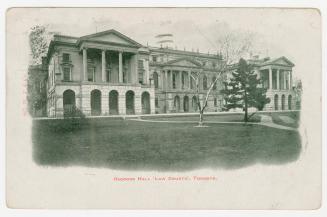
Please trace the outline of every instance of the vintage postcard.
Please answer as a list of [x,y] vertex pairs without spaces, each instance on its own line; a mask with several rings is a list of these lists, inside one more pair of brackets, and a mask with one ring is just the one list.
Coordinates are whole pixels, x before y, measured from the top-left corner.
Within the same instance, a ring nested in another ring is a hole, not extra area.
[[10,8],[6,15],[6,82],[7,99],[6,190],[7,206],[11,208],[161,209],[318,209],[321,205],[321,19],[319,9],[275,8]]

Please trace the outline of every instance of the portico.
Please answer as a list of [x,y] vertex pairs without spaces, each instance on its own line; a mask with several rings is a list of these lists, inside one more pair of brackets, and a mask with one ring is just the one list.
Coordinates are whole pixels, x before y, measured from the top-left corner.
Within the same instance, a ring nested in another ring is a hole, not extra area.
[[267,88],[267,95],[270,99],[270,103],[266,105],[266,110],[283,110],[290,109],[294,108],[294,99],[292,89],[293,84],[292,83],[292,67],[295,65],[286,58],[282,57],[275,59],[266,61],[259,69],[259,75],[263,82],[263,87]]
[[[104,49],[88,48],[84,47],[82,50],[83,60],[83,70],[81,76],[83,78],[83,82],[93,82],[121,84],[138,84],[139,82],[137,70],[138,64],[138,56],[137,52],[133,52],[120,50],[112,50]],[[94,65],[102,66],[95,69]],[[96,75],[91,75],[94,73]]]
[[290,90],[292,86],[292,71],[288,68],[284,67],[272,66],[268,66],[260,70],[260,77],[262,78],[264,86],[265,87],[269,90]]

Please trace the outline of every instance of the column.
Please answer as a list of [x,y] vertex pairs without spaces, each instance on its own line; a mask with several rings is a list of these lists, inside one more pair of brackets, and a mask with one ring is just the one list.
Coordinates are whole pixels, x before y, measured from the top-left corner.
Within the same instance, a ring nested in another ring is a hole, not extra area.
[[182,86],[182,77],[183,79],[182,75],[183,71],[178,71],[179,79],[179,89],[180,89],[184,88]]
[[105,52],[107,51],[103,50],[102,51],[102,81],[105,82],[106,82],[106,57]]
[[192,80],[191,75],[191,71],[188,71],[188,89],[191,89],[191,83],[192,81],[191,78]]
[[103,91],[101,94],[101,115],[109,115],[109,97],[108,92]]
[[277,70],[277,74],[276,78],[277,82],[276,80],[277,84],[276,82],[277,86],[276,84],[277,87],[277,91],[278,90],[280,89],[279,78],[280,71],[278,68]]
[[122,51],[119,51],[119,83],[123,83],[123,70],[122,72],[123,68],[122,63],[123,62],[122,58],[123,59],[122,55]]
[[269,68],[269,88],[271,91],[272,87],[272,70],[273,69]]
[[[170,89],[173,89],[173,70],[170,70],[170,86],[169,84]],[[175,80],[176,82],[176,78],[175,76]]]
[[[118,104],[119,114],[125,115],[126,113],[126,97],[125,93],[126,95],[125,91],[119,91],[119,95],[118,100],[120,101],[118,101],[119,103]],[[135,101],[134,102],[134,107],[135,105]],[[135,95],[133,96],[135,97]],[[135,100],[135,98],[133,99]]]
[[290,86],[289,86],[292,91],[292,71],[289,71],[289,80]]
[[147,59],[144,59],[144,67],[146,74],[146,84],[150,84],[150,76],[149,63]]
[[165,90],[169,89],[168,88],[168,70],[166,70],[164,71],[165,75],[165,82],[164,80],[165,86]]
[[283,72],[284,82],[284,89],[286,90],[287,85],[286,84],[286,71]]
[[83,48],[83,80],[86,81],[87,81],[87,49],[85,48]]
[[138,67],[138,54],[134,54],[134,66],[135,80],[134,79],[135,84],[139,84],[139,80]]

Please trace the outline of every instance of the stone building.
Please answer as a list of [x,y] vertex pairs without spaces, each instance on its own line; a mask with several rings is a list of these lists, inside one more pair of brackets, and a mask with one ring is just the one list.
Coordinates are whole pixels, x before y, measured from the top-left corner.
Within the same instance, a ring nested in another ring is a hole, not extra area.
[[[55,35],[50,44],[47,57],[48,61],[48,89],[47,93],[48,101],[47,112],[49,117],[60,117],[75,107],[79,109],[86,115],[102,116],[111,115],[168,113],[183,112],[192,112],[197,111],[195,93],[195,82],[192,78],[192,73],[201,72],[200,85],[200,99],[204,97],[211,83],[217,76],[222,60],[221,55],[207,54],[196,52],[184,51],[168,48],[159,48],[144,46],[124,35],[114,30],[110,30],[81,37],[75,37],[60,35]],[[264,80],[264,84],[268,89],[268,96],[272,99],[270,104],[265,109],[292,109],[292,70],[293,64],[284,57],[272,60],[266,59],[248,60],[255,65],[255,69]],[[214,87],[208,101],[207,111],[222,111],[224,101],[220,91],[223,86],[220,80]]]

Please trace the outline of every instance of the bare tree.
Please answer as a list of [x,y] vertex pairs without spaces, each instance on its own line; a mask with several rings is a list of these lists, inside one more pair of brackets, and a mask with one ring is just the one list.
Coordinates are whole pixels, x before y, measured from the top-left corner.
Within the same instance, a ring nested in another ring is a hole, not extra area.
[[232,32],[229,32],[224,35],[218,36],[217,44],[219,48],[220,52],[217,56],[218,63],[217,68],[215,75],[216,78],[211,83],[209,87],[206,91],[205,96],[201,102],[200,96],[201,94],[200,81],[203,74],[203,70],[195,73],[191,73],[191,77],[195,83],[197,104],[199,112],[199,121],[198,126],[200,127],[204,126],[204,112],[208,105],[208,100],[211,93],[214,88],[219,80],[223,81],[227,79],[225,74],[229,71],[229,67],[234,63],[236,63],[239,59],[248,55],[249,55],[253,45],[253,33],[243,33],[243,35],[236,31]]
[[200,97],[201,93],[200,84],[200,79],[203,73],[202,71],[198,72],[192,74],[191,72],[191,77],[194,81],[195,82],[196,94],[196,101],[199,112],[199,121],[198,126],[203,126],[204,117],[203,119],[204,112],[208,104],[208,100],[211,92],[213,88],[219,79],[222,72],[223,71],[218,72],[218,73],[214,81],[213,80],[209,87],[209,88],[206,93],[205,98],[204,97],[201,103]]

